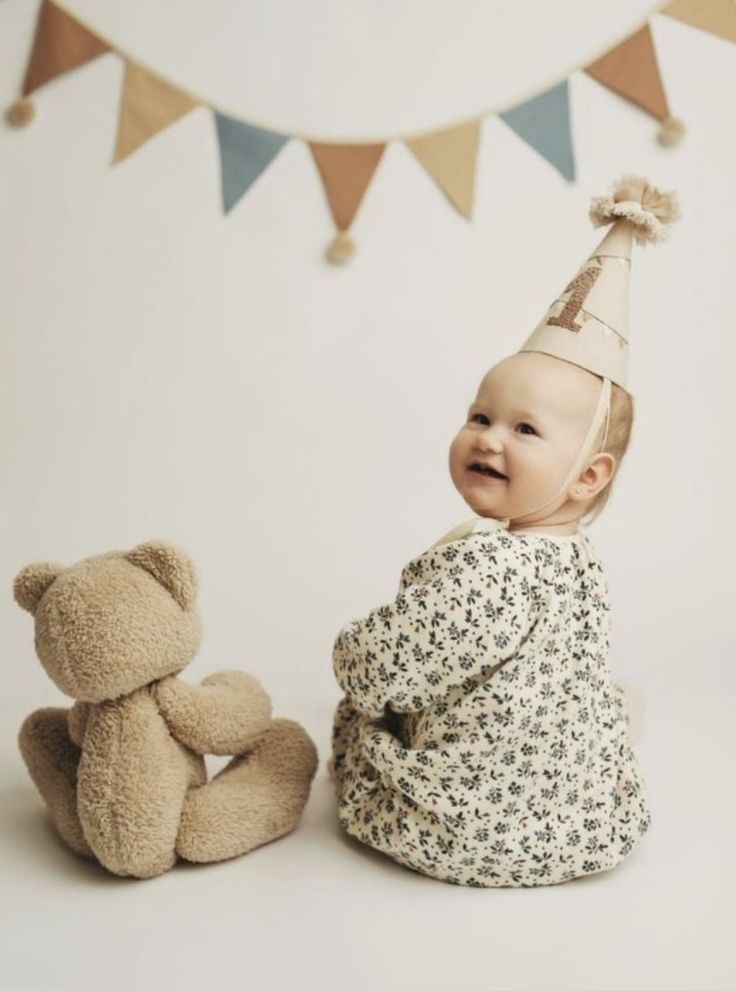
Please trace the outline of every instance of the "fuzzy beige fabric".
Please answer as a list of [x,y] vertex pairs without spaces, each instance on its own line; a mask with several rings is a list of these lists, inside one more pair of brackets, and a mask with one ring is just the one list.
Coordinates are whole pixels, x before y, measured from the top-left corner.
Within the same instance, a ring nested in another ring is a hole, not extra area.
[[84,836],[77,812],[76,793],[77,769],[81,753],[79,747],[71,740],[67,728],[67,709],[50,707],[38,710],[26,718],[20,731],[20,747],[32,778],[47,803],[53,824],[64,842],[75,852],[92,857],[92,851]]
[[156,683],[153,689],[159,710],[178,740],[198,753],[221,755],[242,754],[270,729],[271,705],[269,698],[256,678],[243,672],[217,672],[205,678],[199,686],[184,683],[176,677],[168,677]]
[[664,240],[670,232],[672,223],[680,217],[679,199],[675,191],[664,191],[650,184],[644,177],[628,174],[621,177],[615,184],[612,193],[592,199],[589,214],[595,228],[620,219],[630,220],[633,225],[635,238],[639,244],[654,243]]
[[308,797],[312,777],[316,768],[316,754],[305,730],[295,721],[275,718],[262,743],[248,755],[236,757],[205,787],[190,790],[185,803],[177,845],[179,855],[192,862],[209,862],[237,856],[291,831]]
[[[196,607],[197,577],[192,562],[178,547],[154,540],[128,552],[116,551],[91,557],[71,567],[50,563],[31,565],[19,572],[14,587],[16,601],[35,616],[37,653],[56,686],[76,700],[71,709],[44,708],[27,717],[18,736],[21,753],[61,838],[75,853],[94,858],[114,874],[142,878],[155,877],[172,867],[178,856],[199,863],[235,857],[290,832],[298,825],[318,763],[316,746],[298,722],[271,718],[270,698],[255,677],[240,671],[222,672],[207,677],[201,685],[184,684],[176,676],[195,655],[202,631]],[[226,768],[208,783],[203,754],[236,755]]]

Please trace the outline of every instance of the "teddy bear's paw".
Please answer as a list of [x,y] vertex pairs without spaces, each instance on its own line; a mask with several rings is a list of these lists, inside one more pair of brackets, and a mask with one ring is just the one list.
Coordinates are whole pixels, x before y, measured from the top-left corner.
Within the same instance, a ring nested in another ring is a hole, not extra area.
[[184,859],[195,862],[217,861],[240,855],[292,831],[299,823],[318,764],[317,748],[304,729],[292,720],[274,719],[268,732],[255,750],[246,756],[236,757],[208,784],[190,791],[185,802],[176,849]]
[[283,718],[275,718],[272,722],[268,732],[263,737],[254,753],[242,761],[234,760],[233,764],[240,763],[241,773],[245,778],[261,774],[269,776],[274,782],[293,780],[311,782],[318,765],[318,756],[316,746],[304,728],[296,721]]
[[231,725],[230,732],[226,733],[228,749],[219,750],[219,754],[243,754],[251,750],[269,729],[271,724],[272,709],[270,697],[261,682],[254,676],[242,670],[217,672],[205,678],[201,684],[227,701],[217,721],[221,727],[225,718],[229,718]]
[[271,700],[256,678],[242,671],[212,673],[199,685],[192,685],[173,677],[163,679],[156,684],[154,691],[157,704],[173,735],[182,743],[199,753],[222,755],[242,754],[251,750],[269,729],[271,722]]

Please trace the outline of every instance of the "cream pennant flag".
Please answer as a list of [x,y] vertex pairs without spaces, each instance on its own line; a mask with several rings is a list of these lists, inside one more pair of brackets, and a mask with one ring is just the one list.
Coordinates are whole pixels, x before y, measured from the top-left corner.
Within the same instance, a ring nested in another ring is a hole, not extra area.
[[334,263],[343,263],[351,257],[355,249],[353,241],[346,232],[352,223],[385,149],[385,144],[335,144],[308,142],[323,184],[335,224],[340,232],[328,247],[327,258]]
[[736,43],[736,3],[732,0],[672,0],[674,1],[662,9],[660,13],[729,41]]
[[472,217],[477,156],[480,131],[480,119],[474,120],[415,138],[404,140],[407,146],[461,214],[468,219]]
[[135,63],[127,61],[122,95],[119,124],[113,164],[122,160],[130,155],[149,139],[199,105],[199,101],[174,87]]
[[675,144],[684,134],[684,125],[679,119],[671,116],[659,68],[650,26],[648,23],[599,59],[584,68],[586,73],[607,87],[640,107],[662,122],[662,127],[658,136],[661,143],[667,145]]

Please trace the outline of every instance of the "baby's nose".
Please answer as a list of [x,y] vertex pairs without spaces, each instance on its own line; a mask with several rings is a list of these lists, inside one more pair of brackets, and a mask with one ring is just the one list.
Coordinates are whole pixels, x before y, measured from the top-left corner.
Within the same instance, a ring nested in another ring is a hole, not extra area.
[[502,452],[503,446],[500,437],[493,427],[490,427],[481,433],[479,443],[482,448],[492,450],[498,453]]

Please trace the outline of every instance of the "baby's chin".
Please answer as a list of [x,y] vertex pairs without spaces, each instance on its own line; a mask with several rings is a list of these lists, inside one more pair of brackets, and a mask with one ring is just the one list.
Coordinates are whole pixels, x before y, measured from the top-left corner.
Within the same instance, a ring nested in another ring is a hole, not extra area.
[[500,481],[496,483],[481,483],[472,487],[464,486],[459,492],[466,504],[477,514],[481,516],[497,518],[503,518],[508,516],[506,509],[507,500],[504,491],[509,483]]

